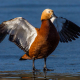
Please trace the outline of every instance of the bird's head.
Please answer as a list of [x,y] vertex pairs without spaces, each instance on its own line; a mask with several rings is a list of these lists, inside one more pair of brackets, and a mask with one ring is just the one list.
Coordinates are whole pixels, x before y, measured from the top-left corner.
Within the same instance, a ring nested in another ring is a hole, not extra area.
[[41,17],[41,21],[43,20],[52,19],[50,18],[55,17],[54,12],[53,10],[49,9],[45,9],[42,13]]

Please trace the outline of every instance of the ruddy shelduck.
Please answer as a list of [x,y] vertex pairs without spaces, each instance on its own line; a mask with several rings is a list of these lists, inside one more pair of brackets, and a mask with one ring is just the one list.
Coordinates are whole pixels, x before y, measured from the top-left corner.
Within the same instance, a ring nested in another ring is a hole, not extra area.
[[0,24],[0,42],[4,39],[7,34],[9,34],[9,39],[10,41],[15,43],[18,47],[22,49],[25,53],[20,59],[21,60],[25,59],[29,59],[33,60],[33,71],[35,70],[35,66],[34,63],[35,59],[39,59],[44,58],[44,70],[48,70],[46,66],[46,58],[54,51],[57,46],[60,40],[62,42],[66,42],[70,41],[75,40],[76,37],[77,39],[79,35],[80,37],[80,27],[77,26],[77,25],[70,21],[66,19],[61,17],[57,17],[54,13],[54,11],[50,9],[46,9],[42,12],[41,19],[41,25],[40,29],[38,28],[33,27],[28,21],[21,17],[19,17],[6,21],[2,22],[2,24]]

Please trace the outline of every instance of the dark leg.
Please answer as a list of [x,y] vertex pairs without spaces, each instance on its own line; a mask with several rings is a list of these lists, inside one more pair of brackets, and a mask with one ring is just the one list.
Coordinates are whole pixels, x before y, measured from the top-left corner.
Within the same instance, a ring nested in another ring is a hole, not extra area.
[[35,63],[34,65],[35,61],[35,58],[33,58],[33,72],[38,71],[40,70],[36,69],[35,68]]
[[47,70],[46,63],[46,58],[44,58],[44,71]]
[[34,62],[35,62],[35,58],[33,58],[33,73],[35,71],[35,67]]
[[44,58],[44,69],[42,70],[47,71],[54,71],[50,69],[47,69],[46,64],[46,58]]

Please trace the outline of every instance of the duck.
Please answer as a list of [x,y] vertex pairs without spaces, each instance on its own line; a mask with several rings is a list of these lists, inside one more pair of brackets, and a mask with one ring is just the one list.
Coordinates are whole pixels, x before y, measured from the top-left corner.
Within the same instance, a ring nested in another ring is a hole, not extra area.
[[0,44],[3,41],[7,34],[8,36],[9,34],[9,41],[13,42],[21,49],[26,53],[22,56],[21,56],[20,60],[26,60],[28,59],[33,61],[33,71],[35,71],[36,70],[35,65],[35,60],[38,59],[42,59],[43,57],[44,61],[44,65],[43,70],[49,70],[46,66],[46,60],[49,55],[54,51],[59,43],[60,42],[65,42],[63,43],[67,42],[68,44],[69,40],[71,42],[72,40],[76,40],[76,38],[79,38],[80,34],[80,27],[76,25],[76,24],[71,21],[66,19],[66,18],[61,17],[57,17],[54,13],[55,12],[51,9],[46,9],[42,12],[41,17],[41,27],[39,28],[37,28],[33,26],[25,19],[21,17],[16,17],[18,18],[11,19],[7,21],[3,21],[0,25]]

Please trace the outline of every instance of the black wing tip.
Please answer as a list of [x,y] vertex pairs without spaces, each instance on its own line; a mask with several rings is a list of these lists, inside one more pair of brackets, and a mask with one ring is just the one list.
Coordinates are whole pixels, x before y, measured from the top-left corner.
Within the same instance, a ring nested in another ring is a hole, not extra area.
[[[63,18],[67,20],[65,21],[67,22],[63,23],[63,25],[62,30],[58,33],[62,34],[60,36],[60,42],[64,42],[62,43],[68,42],[72,42],[72,40],[77,40],[75,39],[79,38],[80,34],[80,27],[74,23],[72,21],[68,20],[65,18]],[[60,17],[62,18],[64,17]],[[65,34],[64,35],[64,33],[65,33]]]
[[62,41],[60,40],[61,43],[65,43],[72,42],[72,40]]
[[0,43],[3,41],[7,34],[7,33],[6,29],[5,24],[1,23],[3,24],[0,24]]

